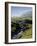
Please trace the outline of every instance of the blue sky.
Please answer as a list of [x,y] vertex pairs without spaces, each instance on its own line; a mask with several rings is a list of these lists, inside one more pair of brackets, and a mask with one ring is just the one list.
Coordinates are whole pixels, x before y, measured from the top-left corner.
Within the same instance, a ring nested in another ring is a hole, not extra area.
[[23,7],[11,6],[11,16],[15,16],[18,17],[22,15],[23,14],[28,14],[26,13],[32,11],[32,7]]

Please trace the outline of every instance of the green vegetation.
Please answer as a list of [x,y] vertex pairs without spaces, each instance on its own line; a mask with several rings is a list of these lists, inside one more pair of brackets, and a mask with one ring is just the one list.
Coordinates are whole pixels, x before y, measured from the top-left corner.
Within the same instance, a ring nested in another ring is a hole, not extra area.
[[[28,28],[30,29],[25,30],[22,34],[22,35],[21,39],[27,39],[32,38],[32,28]],[[29,26],[31,27],[31,25]]]
[[[20,17],[14,17],[13,19],[12,17],[12,22],[14,22],[13,25],[12,29],[14,30],[10,30],[15,33],[16,31],[17,33],[20,32],[22,30],[19,31],[19,28],[17,31],[16,27],[18,27],[18,28],[23,25],[25,28],[26,26],[26,31],[25,29],[22,33],[22,37],[21,35],[20,39],[27,39],[32,38],[32,18],[28,18],[22,17],[24,18]],[[19,26],[20,20],[21,22],[26,21],[26,24],[20,24]],[[19,22],[18,24],[16,23]],[[28,24],[27,25],[27,23],[28,23]]]
[[23,21],[28,20],[32,20],[32,18],[27,17],[29,18],[21,17],[14,17],[12,18],[13,20],[12,21],[16,23],[18,21],[22,21],[25,20]]

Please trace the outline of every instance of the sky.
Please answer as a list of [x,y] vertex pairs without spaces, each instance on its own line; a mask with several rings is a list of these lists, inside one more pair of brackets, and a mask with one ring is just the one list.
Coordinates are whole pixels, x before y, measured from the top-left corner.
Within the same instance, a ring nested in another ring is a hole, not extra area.
[[23,14],[28,14],[26,13],[32,11],[32,7],[23,7],[11,6],[11,16],[13,17],[17,16],[15,17],[19,17]]

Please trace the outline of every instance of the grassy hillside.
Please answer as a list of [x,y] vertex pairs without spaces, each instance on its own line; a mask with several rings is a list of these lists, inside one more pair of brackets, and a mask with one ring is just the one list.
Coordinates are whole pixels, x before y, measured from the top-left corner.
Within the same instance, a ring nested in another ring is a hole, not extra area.
[[[28,18],[22,17],[14,17],[10,19],[12,20],[10,21],[14,22],[13,25],[12,30],[13,28],[12,32],[14,32],[15,32],[16,35],[16,32],[18,33],[19,31],[19,27],[21,28],[20,26],[23,25],[22,28],[24,25],[25,28],[26,26],[26,30],[23,31],[22,29],[23,33],[22,31],[22,36],[18,38],[23,39],[33,38],[32,37],[32,23],[29,24],[30,21],[32,21],[32,18]],[[27,21],[29,22],[25,24],[21,24],[19,25],[20,21],[23,22],[23,21]],[[18,27],[18,30],[15,28]],[[18,20],[19,22],[17,25]],[[11,33],[13,34],[15,34],[13,33]],[[21,31],[21,30],[20,29],[20,31]]]
[[11,20],[13,22],[22,21],[25,20],[23,21],[28,20],[32,20],[32,18],[22,17],[12,17]]
[[19,39],[27,39],[32,38],[32,28],[26,30],[22,33],[22,37]]

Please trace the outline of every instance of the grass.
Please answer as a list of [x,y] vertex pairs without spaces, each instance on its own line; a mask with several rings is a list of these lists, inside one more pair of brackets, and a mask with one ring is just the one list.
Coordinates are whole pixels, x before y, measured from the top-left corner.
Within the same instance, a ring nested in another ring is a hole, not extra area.
[[21,40],[22,39],[27,39],[32,38],[32,28],[25,30],[22,34]]
[[[19,39],[27,39],[32,38],[32,24],[30,24],[26,26],[30,28],[26,30],[22,33],[22,37]],[[32,18],[14,18],[13,22],[14,20],[14,22],[22,20],[21,21],[28,19],[26,20],[32,20]]]
[[21,20],[22,21],[27,19],[28,20],[32,20],[32,18],[26,18],[22,17],[24,18],[20,17],[13,17],[13,21],[16,22]]

